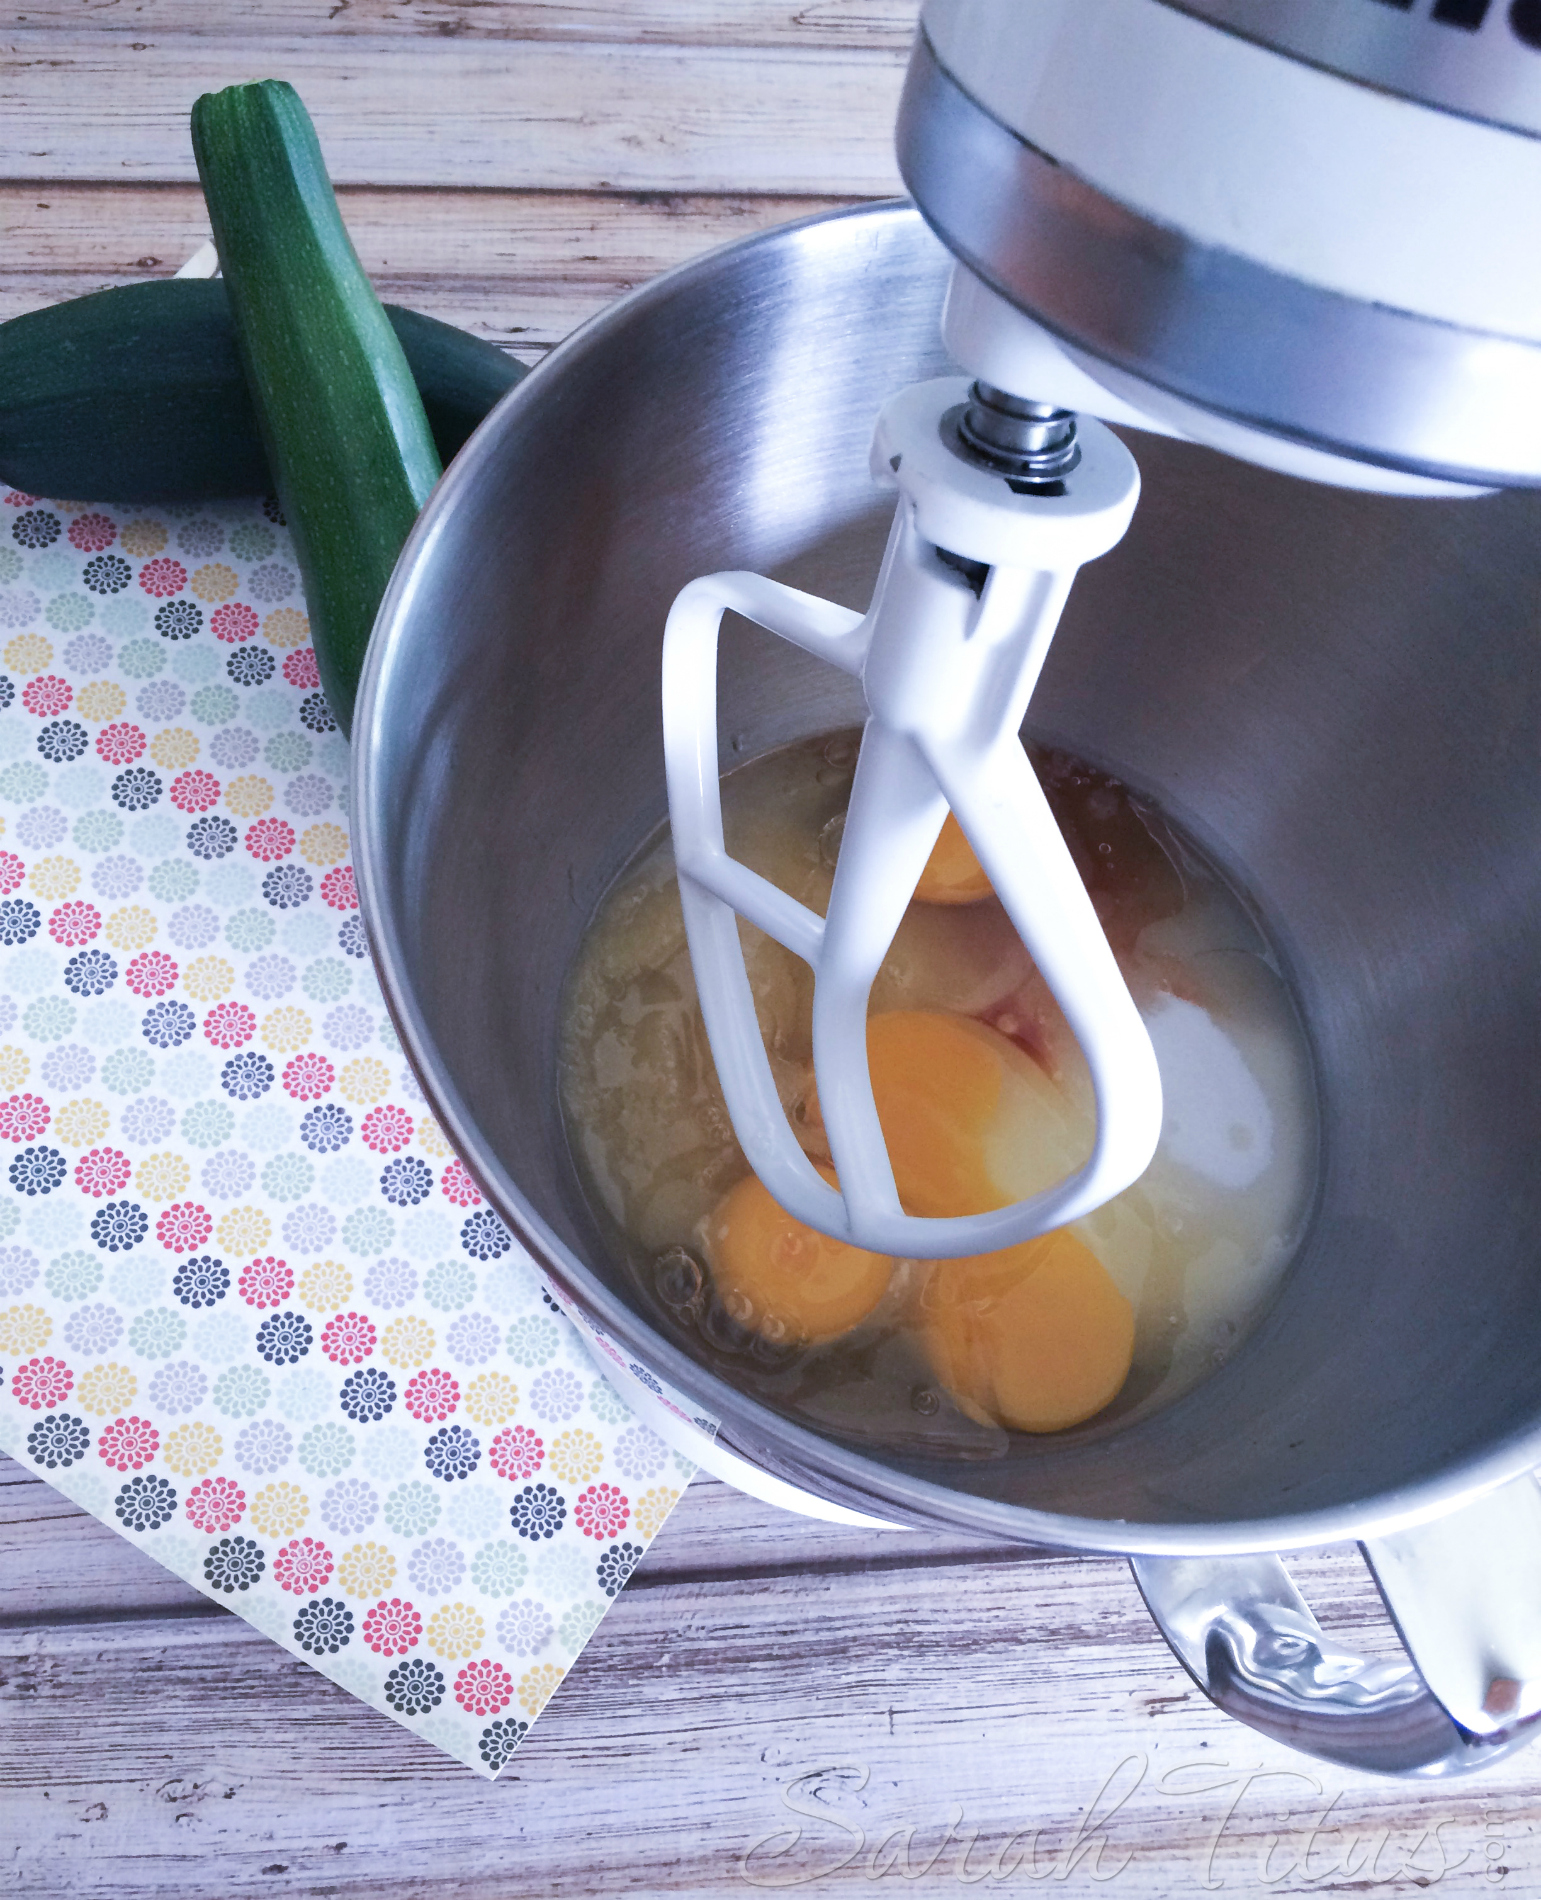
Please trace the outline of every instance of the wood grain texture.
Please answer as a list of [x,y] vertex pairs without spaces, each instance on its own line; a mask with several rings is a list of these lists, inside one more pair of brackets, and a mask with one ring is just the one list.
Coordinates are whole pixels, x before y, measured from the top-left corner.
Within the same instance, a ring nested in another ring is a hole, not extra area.
[[918,0],[732,0],[589,0],[575,5],[563,0],[222,0],[215,6],[204,0],[25,0],[11,15],[17,27],[144,36],[184,32],[202,37],[384,34],[475,39],[568,40],[705,45],[908,48],[918,14]]
[[[1066,1884],[1152,1898],[1207,1891],[1304,1893],[1350,1886],[1387,1894],[1492,1887],[1486,1847],[1495,1843],[1514,1892],[1537,1871],[1534,1792],[1521,1757],[1472,1789],[1406,1788],[1315,1767],[1229,1725],[1192,1689],[1152,1630],[1123,1564],[807,1526],[704,1482],[693,1487],[502,1782],[489,1788],[194,1593],[185,1613],[145,1603],[110,1620],[41,1614],[0,1628],[0,1839],[10,1843],[4,1890],[23,1894],[702,1895],[790,1886],[813,1895],[867,1892],[880,1880],[924,1893]],[[1296,1568],[1313,1599],[1332,1598],[1344,1632],[1373,1636],[1375,1594],[1351,1553],[1311,1553]],[[16,1561],[27,1547],[15,1523],[0,1526],[5,1608],[19,1595]]]
[[901,51],[485,41],[469,46],[450,36],[406,43],[400,36],[216,38],[171,34],[131,40],[123,36],[20,30],[0,42],[0,179],[195,180],[188,129],[189,109],[201,92],[275,75],[293,82],[313,116],[331,175],[340,184],[487,188],[888,195],[901,189],[892,149],[892,128],[905,62]]
[[[344,216],[362,262],[383,298],[425,311],[533,358],[630,288],[716,245],[852,200],[744,195],[389,191],[357,186],[339,193]],[[6,258],[0,265],[0,319],[115,285],[168,275],[206,239],[210,230],[199,187],[0,183],[0,227],[7,233]]]

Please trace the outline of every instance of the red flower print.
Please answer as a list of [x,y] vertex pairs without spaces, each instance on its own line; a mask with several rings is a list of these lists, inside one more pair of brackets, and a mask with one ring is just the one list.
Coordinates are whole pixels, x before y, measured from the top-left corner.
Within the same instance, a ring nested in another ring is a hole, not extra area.
[[101,552],[110,546],[117,537],[117,527],[112,517],[99,513],[88,513],[78,517],[71,523],[67,537],[71,545],[81,552],[88,553]]
[[202,1480],[187,1497],[186,1508],[187,1516],[198,1530],[206,1535],[225,1533],[240,1521],[246,1508],[246,1496],[233,1480],[223,1476],[216,1476]]
[[56,717],[68,709],[73,699],[73,692],[67,681],[57,676],[49,675],[35,678],[29,682],[22,694],[22,702],[27,711],[44,718]]
[[95,1148],[82,1155],[73,1172],[76,1184],[87,1195],[99,1199],[114,1195],[127,1185],[132,1170],[126,1155],[112,1148]]
[[183,813],[200,813],[211,809],[218,803],[222,789],[220,781],[212,774],[201,769],[183,771],[172,782],[169,795],[174,806]]
[[228,1050],[239,1048],[252,1039],[256,1029],[256,1015],[249,1006],[239,1001],[232,1000],[220,1003],[210,1010],[205,1018],[203,1028],[205,1036],[217,1049]]
[[358,909],[358,902],[354,870],[351,865],[334,867],[321,878],[320,893],[325,903],[334,909],[341,911]]
[[458,1384],[450,1374],[437,1368],[429,1368],[415,1374],[406,1386],[404,1402],[409,1413],[420,1422],[437,1423],[450,1416],[458,1407],[460,1392]]
[[297,1595],[311,1595],[323,1588],[331,1579],[335,1562],[328,1548],[316,1539],[307,1537],[293,1539],[274,1558],[274,1580],[285,1590]]
[[138,1470],[153,1460],[159,1448],[159,1433],[151,1423],[136,1416],[125,1419],[120,1417],[100,1432],[97,1443],[99,1454],[110,1467],[119,1471]]
[[95,743],[96,752],[107,764],[126,765],[136,762],[145,752],[147,741],[144,732],[135,725],[127,722],[116,722],[107,726],[99,733]]
[[158,997],[167,994],[176,984],[179,973],[178,966],[173,958],[161,951],[144,952],[132,959],[127,968],[125,979],[130,990],[140,997]]
[[361,1136],[366,1146],[376,1153],[397,1152],[411,1141],[414,1130],[413,1118],[403,1109],[388,1104],[372,1110],[365,1116],[361,1125]]
[[457,1157],[448,1164],[441,1179],[441,1191],[453,1205],[464,1208],[481,1204],[481,1197],[463,1163]]
[[292,651],[284,662],[282,670],[285,678],[292,686],[309,691],[319,687],[320,681],[318,666],[314,649],[309,646]]
[[290,1059],[283,1073],[283,1086],[292,1097],[304,1101],[312,1101],[326,1094],[332,1087],[335,1077],[333,1066],[325,1057],[315,1053],[305,1053]]
[[34,1357],[17,1368],[12,1379],[12,1393],[19,1403],[35,1411],[50,1410],[62,1404],[72,1389],[74,1376],[70,1368],[52,1355],[40,1358]]
[[540,1469],[544,1456],[543,1440],[528,1426],[516,1426],[499,1431],[492,1440],[489,1451],[489,1460],[493,1469],[499,1476],[512,1481],[522,1481],[531,1477]]
[[246,1303],[261,1310],[277,1307],[290,1296],[294,1286],[294,1274],[284,1261],[268,1256],[251,1262],[241,1273],[238,1280],[238,1290]]
[[18,508],[25,508],[33,506],[40,498],[36,496],[23,493],[19,491],[12,491],[4,496],[5,504]]
[[618,1536],[628,1523],[630,1515],[629,1500],[614,1485],[598,1484],[589,1486],[579,1497],[574,1508],[574,1517],[579,1527],[586,1536],[602,1540]]
[[13,1095],[0,1106],[0,1138],[16,1143],[32,1142],[40,1137],[47,1127],[51,1118],[51,1110],[42,1099],[29,1093]]
[[376,1342],[376,1329],[369,1317],[351,1312],[338,1314],[322,1329],[321,1347],[328,1359],[336,1364],[353,1365],[361,1363],[373,1353]]
[[191,1253],[202,1247],[209,1239],[213,1225],[211,1217],[201,1205],[190,1203],[178,1203],[168,1207],[158,1220],[156,1230],[159,1241],[168,1251],[178,1254]]
[[18,887],[25,875],[26,869],[24,861],[14,854],[6,851],[0,851],[0,895],[8,894]]
[[377,1654],[388,1656],[404,1655],[421,1640],[422,1617],[409,1600],[392,1599],[378,1601],[365,1616],[362,1633],[366,1645]]
[[229,602],[216,609],[211,618],[210,626],[217,639],[227,643],[241,643],[251,638],[258,632],[260,623],[257,613],[248,605],[238,602]]
[[476,1716],[483,1717],[500,1713],[511,1701],[514,1691],[513,1677],[503,1665],[490,1659],[477,1659],[464,1667],[456,1677],[455,1696],[460,1706]]
[[140,572],[140,586],[154,598],[167,598],[181,592],[187,581],[187,572],[181,563],[169,557],[162,556],[148,561]]
[[49,932],[54,941],[64,947],[77,947],[93,940],[101,929],[101,917],[94,905],[82,900],[75,900],[59,906],[52,914],[49,925]]
[[246,834],[246,849],[261,862],[275,862],[284,858],[292,852],[295,842],[295,831],[284,819],[266,816],[250,826]]

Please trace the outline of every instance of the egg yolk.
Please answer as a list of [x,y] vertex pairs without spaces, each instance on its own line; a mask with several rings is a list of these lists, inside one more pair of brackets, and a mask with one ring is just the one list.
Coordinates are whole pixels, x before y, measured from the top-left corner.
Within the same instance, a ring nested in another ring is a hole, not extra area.
[[976,903],[992,895],[992,886],[953,814],[949,812],[913,895],[921,902],[940,905],[963,905]]
[[[819,1344],[849,1331],[867,1317],[888,1289],[893,1259],[820,1234],[785,1212],[752,1173],[731,1188],[710,1215],[707,1227],[707,1257],[717,1289],[733,1316],[767,1334],[807,1344]],[[833,1185],[834,1173],[821,1167],[820,1173]]]
[[1066,1099],[1030,1056],[998,1031],[971,1019],[935,1011],[891,1011],[870,1018],[868,1026],[869,1072],[901,1202],[914,1215],[941,1217],[987,1212],[1052,1186],[1082,1164],[1090,1147],[1089,1130],[1079,1125]]
[[1095,1415],[1114,1398],[1129,1373],[1134,1343],[1134,1310],[1093,1253],[1069,1231],[1061,1229],[997,1253],[934,1263],[919,1299],[920,1339],[939,1381],[970,1416],[1028,1433],[1057,1432]]

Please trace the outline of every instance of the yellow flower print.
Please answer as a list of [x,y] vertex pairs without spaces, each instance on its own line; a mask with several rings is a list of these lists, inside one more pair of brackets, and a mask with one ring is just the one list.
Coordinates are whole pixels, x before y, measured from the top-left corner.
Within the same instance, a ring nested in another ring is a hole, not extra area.
[[563,1678],[564,1671],[552,1664],[543,1664],[530,1669],[519,1680],[517,1691],[520,1706],[530,1718],[534,1718],[543,1710]]
[[447,1158],[451,1151],[448,1143],[435,1119],[430,1115],[424,1115],[418,1119],[416,1132],[418,1143],[427,1155],[437,1159]]
[[32,867],[27,880],[29,888],[44,901],[55,902],[70,897],[79,886],[81,879],[80,868],[72,860],[62,857],[51,857],[39,861]]
[[224,803],[235,816],[242,818],[255,818],[267,812],[272,807],[274,795],[271,783],[260,776],[244,775],[231,780],[225,788]]
[[655,1487],[643,1493],[636,1501],[634,1511],[634,1524],[640,1535],[647,1541],[655,1537],[680,1495],[678,1490],[667,1487]]
[[104,723],[117,718],[126,708],[127,696],[123,687],[115,681],[98,681],[84,685],[76,696],[75,708],[83,718],[94,723]]
[[122,1415],[137,1396],[137,1380],[130,1370],[115,1363],[104,1363],[91,1367],[81,1377],[75,1389],[75,1402],[84,1410],[94,1415],[109,1417]]
[[330,1314],[338,1310],[352,1296],[353,1284],[351,1273],[336,1261],[326,1260],[312,1265],[298,1276],[296,1290],[299,1301],[310,1310]]
[[110,1115],[103,1104],[89,1099],[75,1099],[63,1105],[55,1116],[52,1132],[57,1140],[66,1147],[85,1149],[91,1147],[105,1136],[110,1126]]
[[276,1539],[286,1539],[297,1534],[308,1518],[310,1506],[308,1496],[297,1486],[288,1482],[277,1482],[263,1487],[254,1497],[250,1514],[250,1521],[259,1534]]
[[183,1156],[170,1153],[152,1154],[139,1164],[134,1177],[135,1188],[146,1199],[156,1203],[167,1203],[177,1200],[191,1184],[191,1168]]
[[206,1476],[219,1462],[223,1449],[222,1436],[210,1426],[200,1421],[177,1426],[167,1434],[162,1451],[163,1463],[177,1476],[187,1478]]
[[195,598],[208,603],[218,603],[229,599],[236,593],[239,583],[237,573],[225,563],[208,563],[195,570],[189,579],[189,588]]
[[184,728],[169,728],[158,734],[150,745],[150,756],[163,770],[180,771],[189,768],[196,762],[200,751],[200,742],[192,732]]
[[19,1089],[26,1080],[30,1070],[30,1059],[23,1050],[10,1044],[0,1049],[0,1089],[11,1091]]
[[576,1485],[586,1484],[596,1477],[603,1463],[603,1445],[593,1433],[577,1427],[560,1434],[552,1442],[548,1458],[548,1469],[560,1481]]
[[473,1378],[465,1390],[465,1412],[472,1422],[485,1428],[492,1428],[504,1423],[516,1413],[519,1402],[519,1390],[514,1380],[499,1372],[488,1372]]
[[158,933],[158,922],[153,913],[143,906],[131,905],[117,910],[107,920],[104,930],[105,939],[114,948],[126,954],[138,951],[149,945]]
[[188,964],[182,975],[183,988],[193,1001],[201,1003],[213,1003],[228,995],[235,985],[235,973],[230,963],[221,957],[211,955],[196,958]]
[[311,1040],[312,1030],[311,1019],[305,1011],[290,1005],[271,1011],[262,1021],[262,1036],[265,1047],[280,1053],[291,1053],[306,1047]]
[[309,827],[301,834],[299,841],[300,855],[309,863],[315,865],[330,865],[340,863],[348,856],[349,836],[344,828],[334,823],[320,823]]
[[383,1596],[395,1579],[397,1568],[396,1560],[388,1548],[370,1541],[354,1545],[342,1555],[337,1568],[336,1585],[348,1596],[367,1599]]
[[52,664],[54,650],[50,641],[37,633],[24,633],[13,638],[5,647],[3,657],[9,671],[26,676],[42,672]]
[[143,559],[160,552],[166,545],[168,534],[165,525],[149,516],[129,521],[121,530],[121,544],[125,552],[134,558]]
[[482,1618],[471,1606],[460,1603],[450,1603],[437,1610],[427,1620],[424,1634],[427,1645],[437,1655],[450,1659],[459,1659],[470,1655],[482,1645],[486,1629]]
[[272,1223],[263,1211],[254,1207],[244,1206],[230,1210],[221,1220],[216,1229],[216,1240],[223,1253],[250,1256],[260,1254],[268,1244],[272,1234]]
[[419,1317],[409,1315],[385,1325],[380,1337],[380,1353],[386,1364],[402,1369],[417,1369],[426,1366],[432,1357],[435,1343],[434,1329]]
[[53,1330],[52,1318],[41,1308],[30,1303],[11,1306],[0,1313],[0,1354],[7,1358],[21,1358],[37,1352],[48,1342]]
[[304,643],[309,636],[310,626],[306,615],[292,608],[278,608],[262,621],[262,636],[272,645],[281,649],[294,648]]
[[337,1088],[344,1100],[360,1105],[379,1103],[385,1099],[390,1090],[391,1076],[383,1062],[371,1057],[356,1058],[344,1065],[339,1074]]

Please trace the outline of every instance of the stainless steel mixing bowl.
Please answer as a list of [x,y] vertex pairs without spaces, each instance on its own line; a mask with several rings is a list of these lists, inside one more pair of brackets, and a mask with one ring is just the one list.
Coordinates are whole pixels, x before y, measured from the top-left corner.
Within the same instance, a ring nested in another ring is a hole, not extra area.
[[[1318,1064],[1322,1142],[1320,1201],[1279,1298],[1237,1354],[1190,1395],[1126,1428],[1014,1441],[1008,1456],[964,1463],[860,1447],[812,1432],[726,1382],[662,1325],[586,1208],[564,1138],[556,1081],[557,1011],[565,973],[598,899],[665,810],[657,680],[664,613],[681,584],[712,569],[753,568],[864,607],[892,507],[867,478],[867,442],[880,401],[904,383],[946,371],[936,334],[948,260],[913,211],[889,205],[792,226],[717,252],[635,293],[583,329],[502,403],[445,476],[408,546],[377,627],[356,722],[356,855],[385,993],[433,1105],[500,1212],[575,1306],[721,1421],[725,1438],[760,1466],[882,1517],[1075,1548],[1206,1558],[1382,1534],[1437,1516],[1541,1462],[1541,1047],[1541,862],[1534,760],[1541,731],[1541,494],[1415,503],[1321,490],[1162,439],[1131,436],[1145,491],[1127,540],[1079,579],[1033,706],[1032,727],[1149,790],[1238,876],[1285,954]],[[748,630],[725,641],[721,682],[724,758],[737,760],[859,717],[850,681]]]

